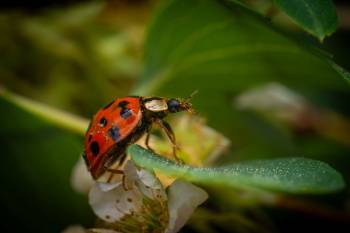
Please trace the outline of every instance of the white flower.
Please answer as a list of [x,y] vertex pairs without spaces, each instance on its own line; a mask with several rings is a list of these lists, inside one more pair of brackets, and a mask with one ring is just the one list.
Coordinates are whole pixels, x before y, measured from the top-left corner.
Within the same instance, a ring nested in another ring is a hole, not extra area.
[[196,207],[205,201],[208,196],[205,191],[185,181],[177,180],[170,186],[167,194],[161,183],[152,172],[142,169],[138,169],[132,161],[128,161],[124,169],[125,175],[125,183],[121,182],[112,183],[96,183],[92,188],[89,194],[89,202],[96,215],[105,222],[105,228],[112,229],[122,233],[137,232],[146,232],[173,233],[177,232],[183,227],[194,211]]
[[173,233],[177,232],[185,225],[187,221],[191,216],[195,209],[209,197],[206,192],[200,188],[190,183],[181,180],[177,180],[168,188],[168,194],[169,202],[168,200],[169,216],[169,223],[167,228],[166,233]]

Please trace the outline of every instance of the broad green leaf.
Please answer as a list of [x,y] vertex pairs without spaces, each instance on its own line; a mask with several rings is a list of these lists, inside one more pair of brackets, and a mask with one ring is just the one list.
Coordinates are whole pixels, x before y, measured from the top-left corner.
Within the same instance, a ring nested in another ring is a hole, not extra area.
[[336,30],[337,26],[337,17],[335,8],[331,0],[275,0],[275,2],[279,8],[283,11],[296,23],[305,30],[311,34],[317,37],[322,41],[324,37],[328,36]]
[[[2,209],[5,214],[2,219],[2,223],[16,223],[15,230],[25,232],[59,232],[69,225],[78,223],[83,224],[88,224],[92,222],[93,217],[87,202],[86,197],[79,195],[72,190],[70,180],[72,168],[77,161],[82,150],[82,143],[83,139],[79,130],[75,131],[84,122],[74,121],[68,124],[73,127],[64,127],[64,124],[58,124],[39,113],[36,108],[38,105],[21,97],[19,102],[11,93],[6,93],[6,98],[0,94],[1,127],[0,131],[2,168],[0,173]],[[49,108],[52,114],[59,113]],[[78,119],[76,116],[68,119]],[[43,111],[42,105],[38,108]],[[63,114],[59,116],[70,116]]]
[[220,1],[210,0],[195,0],[191,1],[169,0],[160,8],[149,29],[145,49],[145,71],[134,93],[142,95],[160,95],[185,97],[195,90],[200,91],[193,99],[194,106],[199,113],[208,119],[208,124],[230,138],[235,147],[235,152],[244,158],[254,155],[262,154],[271,156],[283,154],[287,156],[298,153],[300,148],[296,147],[287,135],[278,128],[253,114],[239,111],[234,104],[235,97],[244,91],[256,86],[271,82],[278,82],[307,97],[319,94],[341,90],[348,91],[347,87],[332,66],[313,50],[308,49],[275,29],[262,17],[243,7],[236,4],[224,4]]
[[333,192],[342,189],[345,185],[343,179],[339,173],[327,164],[320,161],[303,158],[288,158],[268,160],[263,160],[249,161],[237,163],[228,166],[213,168],[198,168],[187,165],[178,164],[163,157],[153,154],[149,151],[137,145],[131,145],[128,150],[134,162],[140,166],[149,169],[153,169],[157,171],[168,175],[175,176],[194,182],[200,183],[206,185],[214,185],[225,186],[235,188],[244,188],[263,189],[282,192],[298,194],[312,194]]

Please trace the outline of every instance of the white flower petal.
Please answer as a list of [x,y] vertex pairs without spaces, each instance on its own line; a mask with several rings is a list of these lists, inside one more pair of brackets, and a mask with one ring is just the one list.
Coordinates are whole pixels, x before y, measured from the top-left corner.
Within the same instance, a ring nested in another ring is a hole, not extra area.
[[121,185],[122,185],[122,181],[118,181],[120,182],[109,183],[101,182],[96,182],[96,185],[98,185],[100,190],[104,192],[107,192]]
[[153,189],[162,189],[162,186],[158,179],[156,178],[154,174],[146,170],[142,169],[141,170],[137,172],[139,179],[147,186]]
[[178,179],[169,187],[168,191],[168,195],[169,201],[168,200],[169,217],[169,223],[168,227],[165,232],[168,233],[175,233],[179,231],[183,227],[190,217],[198,205],[202,204],[208,197],[208,194],[202,189],[192,184]]
[[87,194],[94,183],[94,181],[89,172],[81,156],[80,155],[80,159],[77,162],[73,168],[70,181],[73,188],[76,192],[80,193]]
[[98,217],[107,222],[115,222],[127,215],[141,210],[145,196],[154,200],[165,202],[167,200],[165,191],[160,182],[153,173],[147,171],[142,169],[139,171],[132,161],[127,161],[125,168],[125,183],[123,186],[123,182],[107,183],[96,182],[90,191],[89,196],[89,202],[94,212]]
[[136,184],[139,190],[145,195],[149,198],[154,199],[159,198],[157,199],[167,200],[167,196],[163,187],[159,180],[156,177],[152,172],[142,169],[141,170],[137,172],[139,179],[137,183]]
[[131,211],[136,211],[140,208],[142,196],[139,191],[135,189],[129,190],[125,190],[122,184],[120,184],[112,189],[105,191],[100,189],[101,185],[98,183],[96,183],[91,190],[89,194],[89,202],[95,214],[100,218],[107,222],[114,222],[118,220],[126,215],[131,213]]
[[166,200],[166,194],[164,189],[162,185],[158,179],[155,175],[155,174],[147,170],[143,169],[138,170],[134,163],[133,162],[129,160],[125,166],[126,184],[127,187],[131,187],[136,184],[137,189],[143,194],[152,199],[159,198]]
[[128,160],[124,168],[125,176],[126,187],[132,187],[138,179],[137,170],[136,166],[134,164],[131,160]]

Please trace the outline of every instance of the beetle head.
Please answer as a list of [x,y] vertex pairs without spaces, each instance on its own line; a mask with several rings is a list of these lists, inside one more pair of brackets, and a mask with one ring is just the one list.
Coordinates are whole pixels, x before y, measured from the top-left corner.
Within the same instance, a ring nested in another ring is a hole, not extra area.
[[190,96],[185,99],[177,98],[168,99],[167,102],[168,110],[170,113],[174,113],[182,111],[187,111],[191,113],[193,113],[194,112],[192,106],[192,105],[190,102],[192,98],[198,91],[194,91]]

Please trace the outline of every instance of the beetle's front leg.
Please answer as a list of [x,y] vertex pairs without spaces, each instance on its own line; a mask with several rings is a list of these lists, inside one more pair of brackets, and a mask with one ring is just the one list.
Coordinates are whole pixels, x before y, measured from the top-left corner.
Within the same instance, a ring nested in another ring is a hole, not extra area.
[[153,152],[154,154],[154,150],[150,147],[149,143],[150,135],[151,135],[152,123],[151,126],[147,128],[146,133],[145,146],[146,144],[147,149]]
[[[106,164],[108,164],[107,162],[104,166],[106,171],[110,172],[110,174],[107,180],[108,184],[112,179],[115,174],[122,175],[122,181],[123,187],[125,191],[128,191],[129,189],[126,185],[126,179],[125,172],[123,170],[111,168]],[[123,153],[119,159],[118,164],[117,166],[120,167],[123,165],[126,159],[127,155],[126,153]]]
[[157,119],[156,122],[161,129],[163,129],[169,139],[172,144],[173,151],[173,155],[177,162],[183,163],[183,161],[177,156],[176,152],[179,148],[176,143],[176,140],[175,135],[171,127],[168,123],[163,120],[159,119]]

